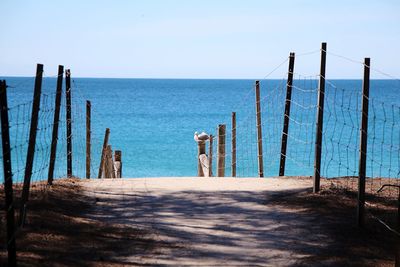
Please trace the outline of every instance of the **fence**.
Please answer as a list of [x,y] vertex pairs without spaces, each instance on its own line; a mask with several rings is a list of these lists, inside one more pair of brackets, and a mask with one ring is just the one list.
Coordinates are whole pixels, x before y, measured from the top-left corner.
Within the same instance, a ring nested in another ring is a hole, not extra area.
[[[393,207],[400,203],[400,106],[398,99],[400,81],[385,73],[370,67],[370,59],[366,57],[363,63],[327,51],[326,42],[319,50],[297,56],[301,59],[310,55],[320,54],[320,73],[316,75],[304,75],[295,71],[295,54],[291,53],[288,59],[284,60],[273,72],[289,62],[288,71],[283,73],[281,80],[257,80],[247,96],[233,111],[232,119],[227,117],[223,122],[227,129],[225,134],[215,129],[214,140],[224,140],[224,154],[218,153],[219,143],[210,147],[212,161],[220,162],[223,156],[225,164],[213,164],[211,173],[229,176],[251,177],[276,176],[310,176],[313,180],[313,191],[318,192],[322,188],[335,188],[336,192],[352,192],[357,195],[357,220],[359,226],[364,227],[366,215],[376,219],[394,234],[400,237],[396,229],[400,228],[400,220],[393,217],[395,212],[388,214],[387,209],[388,205]],[[363,80],[331,80],[325,78],[327,56],[358,66],[361,75],[363,70]],[[371,73],[385,79],[370,79]]]
[[[9,78],[0,81],[0,97],[2,144],[1,166],[4,170],[4,187],[0,190],[5,192],[5,205],[2,211],[6,211],[6,245],[8,252],[8,266],[15,266],[17,262],[16,245],[16,235],[23,227],[26,221],[26,215],[29,211],[29,198],[32,188],[44,194],[48,187],[55,179],[60,178],[84,177],[88,178],[97,176],[98,167],[101,166],[109,170],[109,161],[114,166],[112,154],[110,159],[107,153],[107,162],[100,162],[100,157],[104,152],[101,135],[91,132],[92,115],[96,116],[96,110],[92,111],[91,101],[87,101],[77,83],[72,79],[70,70],[65,70],[65,87],[63,87],[64,77],[64,66],[59,66],[57,76],[44,76],[43,65],[37,64],[36,77],[30,77],[16,80]],[[119,162],[120,167],[121,153],[117,151]],[[112,153],[107,141],[108,148],[107,152]],[[91,157],[92,153],[97,157]],[[32,94],[32,84],[34,89]]]

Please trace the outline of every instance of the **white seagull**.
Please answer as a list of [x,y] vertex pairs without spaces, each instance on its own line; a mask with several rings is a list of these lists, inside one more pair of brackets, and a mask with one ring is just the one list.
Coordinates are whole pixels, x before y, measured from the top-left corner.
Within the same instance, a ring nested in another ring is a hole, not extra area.
[[209,135],[208,134],[204,132],[200,133],[200,134],[196,131],[194,134],[194,139],[196,142],[205,141],[209,139]]

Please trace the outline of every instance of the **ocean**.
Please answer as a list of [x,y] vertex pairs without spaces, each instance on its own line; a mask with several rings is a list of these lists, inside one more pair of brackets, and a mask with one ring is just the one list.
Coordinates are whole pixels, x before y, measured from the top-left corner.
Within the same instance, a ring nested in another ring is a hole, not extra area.
[[[110,143],[113,150],[122,150],[123,177],[197,176],[197,145],[193,139],[194,131],[216,135],[218,124],[226,124],[227,129],[226,144],[226,176],[231,175],[231,113],[236,111],[237,123],[237,174],[244,177],[257,176],[257,147],[255,109],[254,80],[180,79],[122,79],[100,78],[73,78],[72,86],[73,106],[73,143],[74,175],[84,177],[85,173],[85,101],[90,99],[92,107],[92,178],[97,175],[105,129],[110,128]],[[328,177],[357,175],[362,80],[328,80],[326,85],[322,165],[322,175]],[[400,93],[398,80],[372,80],[371,84],[367,176],[399,177],[400,164],[399,151]],[[296,78],[293,88],[285,174],[312,176],[313,170],[317,95],[318,81],[314,78]],[[261,99],[264,160],[264,176],[278,176],[286,89],[286,80],[261,80]],[[29,127],[29,120],[34,81],[34,77],[1,77],[7,81],[10,112],[11,140],[14,176],[20,181],[24,170]],[[43,81],[43,93],[34,169],[36,179],[46,179],[54,111],[55,77],[45,77]],[[56,165],[56,177],[64,177],[66,172],[65,125],[65,94],[64,91]],[[213,150],[216,156],[217,140],[215,136]],[[213,157],[215,168],[217,158]]]

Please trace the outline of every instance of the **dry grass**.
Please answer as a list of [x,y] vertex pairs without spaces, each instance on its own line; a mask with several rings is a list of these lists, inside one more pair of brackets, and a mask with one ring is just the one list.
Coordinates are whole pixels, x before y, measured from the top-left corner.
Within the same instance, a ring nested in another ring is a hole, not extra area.
[[[281,205],[285,207],[301,208],[305,209],[305,213],[314,214],[319,218],[315,223],[316,229],[325,233],[329,238],[326,240],[327,246],[322,248],[314,255],[303,260],[301,266],[394,266],[394,260],[396,249],[396,242],[399,242],[397,236],[391,232],[379,222],[375,218],[379,218],[398,231],[397,222],[397,208],[398,202],[395,196],[399,193],[391,191],[391,194],[377,194],[376,192],[379,188],[381,183],[390,183],[393,179],[383,179],[379,181],[374,181],[374,190],[369,191],[366,197],[369,203],[366,207],[366,213],[365,228],[361,229],[357,227],[357,220],[356,216],[357,208],[357,187],[348,185],[358,185],[352,178],[342,178],[340,179],[324,179],[321,183],[322,185],[320,193],[314,195],[311,191],[305,192],[298,192],[293,194],[277,196],[269,200],[270,204]],[[314,225],[310,224],[311,229]],[[311,230],[309,234],[313,234]]]

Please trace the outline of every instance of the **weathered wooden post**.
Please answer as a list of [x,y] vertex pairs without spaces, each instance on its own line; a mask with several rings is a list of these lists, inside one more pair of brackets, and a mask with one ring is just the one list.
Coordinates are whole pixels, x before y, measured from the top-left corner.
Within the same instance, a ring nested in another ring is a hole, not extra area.
[[315,150],[314,171],[313,188],[313,192],[315,193],[319,192],[320,188],[321,164],[322,144],[323,119],[324,111],[325,84],[326,57],[327,43],[322,43],[321,48],[321,60],[319,81],[318,94],[318,105],[317,114],[316,131]]
[[361,117],[360,140],[359,163],[358,191],[358,207],[357,212],[358,226],[363,227],[365,223],[365,193],[366,171],[367,142],[368,130],[368,122],[369,100],[370,71],[370,58],[364,58],[364,72],[362,92],[362,112]]
[[91,173],[90,174],[91,162],[91,103],[90,101],[86,101],[86,178],[89,179],[90,179]]
[[54,177],[54,168],[56,159],[56,155],[57,147],[59,122],[60,110],[62,94],[62,87],[64,68],[61,64],[60,66],[59,64],[58,69],[57,83],[56,90],[55,107],[53,124],[52,135],[51,147],[50,158],[48,174],[48,184],[51,185],[53,181]]
[[103,172],[103,167],[105,159],[105,155],[108,143],[108,141],[110,133],[110,129],[108,128],[106,128],[105,133],[103,144],[103,146],[102,150],[100,163],[99,168],[98,177],[99,179],[102,178]]
[[217,176],[220,177],[224,177],[225,175],[225,154],[226,148],[225,150],[226,136],[226,125],[222,124],[221,123],[218,127],[218,135],[217,164]]
[[16,253],[15,230],[15,214],[13,200],[13,187],[11,153],[10,143],[9,124],[8,110],[7,95],[7,86],[5,80],[0,80],[0,100],[1,130],[2,144],[4,180],[5,202],[6,221],[6,225],[7,233],[6,242],[8,257],[8,266],[17,266]]
[[106,151],[105,162],[105,178],[115,178],[114,162],[113,161],[112,150],[111,145],[107,145]]
[[38,124],[39,114],[41,95],[42,79],[43,73],[43,64],[37,64],[35,83],[34,89],[30,128],[29,141],[27,153],[26,165],[25,170],[23,188],[21,198],[20,215],[19,220],[19,224],[22,228],[25,219],[26,205],[29,198],[29,193],[32,173],[34,158],[36,139]]
[[231,161],[232,159],[231,168],[231,175],[232,177],[236,177],[236,112],[232,112],[232,138],[231,142],[232,150],[232,154]]
[[262,132],[261,113],[260,94],[260,90],[259,81],[257,80],[255,84],[256,104],[256,122],[257,132],[258,162],[258,171],[259,177],[263,177],[264,176],[263,167],[263,158],[262,137]]
[[198,161],[198,177],[204,177],[205,175],[203,171],[202,163],[200,157],[203,154],[205,154],[206,146],[205,147],[206,142],[204,141],[198,141],[197,143],[198,149],[198,153],[197,157]]
[[212,177],[213,175],[212,171],[213,153],[213,135],[210,135],[209,142],[209,177]]
[[119,150],[115,150],[114,155],[114,166],[116,174],[115,177],[118,178],[122,178],[122,152]]
[[67,130],[66,128],[67,136],[67,176],[68,178],[72,177],[72,113],[71,115],[72,111],[71,90],[71,83],[70,78],[71,74],[69,69],[67,69],[66,72],[66,124]]
[[284,121],[282,134],[281,145],[281,150],[280,163],[279,176],[284,176],[285,174],[285,164],[286,160],[287,144],[289,127],[289,123],[291,103],[292,90],[293,78],[294,69],[295,53],[291,52],[289,58],[289,64],[286,94],[285,106],[284,117]]

